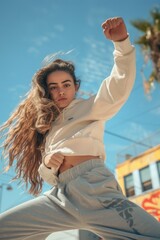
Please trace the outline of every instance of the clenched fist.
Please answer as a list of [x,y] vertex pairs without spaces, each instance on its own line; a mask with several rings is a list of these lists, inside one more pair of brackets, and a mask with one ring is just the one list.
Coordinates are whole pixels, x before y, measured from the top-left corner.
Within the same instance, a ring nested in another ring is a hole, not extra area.
[[105,21],[102,25],[103,31],[107,39],[114,41],[121,41],[125,40],[128,36],[126,27],[124,22],[122,18],[118,17],[113,17],[115,18],[110,18]]
[[58,170],[62,164],[64,160],[64,156],[63,155],[59,153],[54,153],[56,154],[51,154],[47,155],[44,159],[44,163],[46,167],[50,168],[56,171],[57,170],[58,172]]

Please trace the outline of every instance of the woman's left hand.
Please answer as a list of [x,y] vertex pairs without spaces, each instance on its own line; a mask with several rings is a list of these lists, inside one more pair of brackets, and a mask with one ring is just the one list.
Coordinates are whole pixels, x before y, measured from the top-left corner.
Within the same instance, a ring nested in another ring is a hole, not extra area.
[[107,39],[114,41],[121,41],[125,40],[128,36],[126,26],[122,18],[120,17],[113,17],[115,18],[110,18],[105,21],[102,25],[103,31]]

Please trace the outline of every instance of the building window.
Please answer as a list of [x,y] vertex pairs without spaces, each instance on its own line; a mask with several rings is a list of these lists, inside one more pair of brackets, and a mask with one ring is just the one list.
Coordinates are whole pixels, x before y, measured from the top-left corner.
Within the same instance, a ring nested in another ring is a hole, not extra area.
[[150,172],[149,166],[146,167],[140,170],[140,175],[142,187],[142,191],[146,191],[150,189],[152,189],[152,184]]
[[125,188],[126,196],[128,197],[136,195],[135,194],[134,184],[133,180],[133,176],[134,175],[130,174],[124,177]]
[[159,178],[160,180],[160,161],[157,161],[157,166]]

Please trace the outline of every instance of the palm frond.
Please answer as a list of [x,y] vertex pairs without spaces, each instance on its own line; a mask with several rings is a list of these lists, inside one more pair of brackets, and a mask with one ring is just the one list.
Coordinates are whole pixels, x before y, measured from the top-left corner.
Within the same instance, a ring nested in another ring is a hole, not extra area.
[[156,20],[158,20],[159,19],[160,21],[160,10],[157,8],[156,8],[150,12],[151,15],[155,24]]
[[158,80],[157,77],[156,71],[154,70],[153,70],[150,75],[149,80],[150,84],[151,83],[155,80]]
[[159,9],[155,9],[150,12],[151,16],[152,17],[151,22],[144,20],[138,20],[131,21],[131,24],[136,28],[144,33],[143,35],[138,38],[135,42],[136,44],[140,45],[141,48],[144,55],[144,60],[146,64],[146,56],[152,61],[153,65],[152,71],[148,79],[148,81],[144,80],[144,87],[145,91],[147,94],[151,92],[151,89],[154,84],[154,82],[160,83],[160,11]]
[[139,45],[142,45],[146,47],[149,47],[149,42],[147,38],[146,39],[146,35],[142,35],[144,36],[139,37],[139,39],[135,40],[135,43]]
[[133,20],[135,21],[131,21],[131,23],[134,27],[143,32],[145,32],[149,29],[152,29],[152,24],[150,22],[143,20]]

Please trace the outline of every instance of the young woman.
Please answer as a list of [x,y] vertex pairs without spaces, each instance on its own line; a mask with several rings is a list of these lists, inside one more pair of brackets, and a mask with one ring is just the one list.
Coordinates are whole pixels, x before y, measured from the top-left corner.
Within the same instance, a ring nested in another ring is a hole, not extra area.
[[51,190],[36,198],[28,202],[22,204],[1,214],[0,219],[0,239],[6,240],[44,240],[47,236],[53,232],[73,229],[86,229],[95,233],[104,239],[111,240],[115,239],[156,240],[160,239],[160,223],[138,206],[131,202],[123,195],[119,186],[114,177],[105,166],[104,162],[105,158],[105,154],[103,140],[104,125],[106,121],[115,115],[126,101],[131,92],[135,77],[135,49],[130,43],[126,28],[123,19],[118,17],[106,20],[102,25],[103,30],[106,38],[112,40],[115,48],[114,53],[114,65],[110,76],[104,80],[97,94],[89,99],[76,99],[76,93],[81,82],[76,78],[75,73],[74,65],[70,62],[58,59],[38,71],[33,78],[33,86],[27,97],[3,126],[1,130],[10,127],[4,146],[9,155],[9,167],[16,158],[16,166],[17,178],[22,178],[25,182],[30,184],[30,193],[36,195],[41,191],[42,185],[42,181],[44,180],[53,186]]

